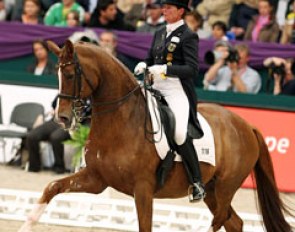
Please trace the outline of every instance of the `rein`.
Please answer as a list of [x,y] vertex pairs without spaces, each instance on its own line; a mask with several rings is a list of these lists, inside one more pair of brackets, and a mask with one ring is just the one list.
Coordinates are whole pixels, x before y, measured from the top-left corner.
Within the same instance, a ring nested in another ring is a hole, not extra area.
[[[74,59],[75,60],[64,63],[60,63],[58,66],[59,68],[63,68],[69,65],[74,65],[75,69],[74,82],[74,86],[73,95],[63,94],[58,94],[59,99],[60,98],[73,100],[72,111],[76,120],[80,123],[85,119],[87,119],[91,117],[83,115],[84,108],[85,109],[89,107],[86,103],[81,97],[81,85],[82,75],[84,74],[76,53],[74,53]],[[117,108],[128,100],[134,92],[140,89],[140,85],[137,85],[137,86],[121,98],[115,100],[103,102],[98,102],[90,103],[91,108],[92,107],[105,106],[110,106],[115,105],[110,109],[109,109],[93,113],[91,114],[95,115],[99,115],[115,111]],[[95,89],[91,83],[87,78],[84,78],[89,86],[94,93]],[[78,93],[76,93],[76,90],[78,90]]]
[[[144,75],[144,79],[143,83],[145,96],[146,100],[145,109],[145,125],[144,129],[145,133],[145,137],[149,142],[154,143],[158,143],[161,141],[163,134],[163,130],[161,120],[156,112],[156,110],[157,106],[156,106],[154,101],[152,100],[151,100],[153,112],[148,109],[150,109],[149,104],[149,93],[151,98],[153,95],[155,98],[158,97],[153,90],[152,86],[153,84],[153,80],[149,77],[149,73],[148,69],[145,69]],[[146,116],[150,115],[150,121],[152,124],[152,118],[150,114],[153,114],[156,120],[159,129],[157,130],[150,129],[148,128],[148,124],[149,118]],[[159,134],[160,132],[160,136],[158,140],[154,140],[154,135]]]

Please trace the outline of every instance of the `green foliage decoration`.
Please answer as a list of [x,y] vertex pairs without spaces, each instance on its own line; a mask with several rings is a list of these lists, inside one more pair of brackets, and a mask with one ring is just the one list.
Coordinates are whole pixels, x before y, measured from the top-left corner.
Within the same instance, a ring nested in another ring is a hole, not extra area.
[[79,124],[76,130],[72,133],[71,134],[71,139],[67,140],[62,143],[67,144],[68,144],[72,146],[77,149],[77,152],[73,155],[72,160],[72,164],[75,168],[76,167],[79,165],[80,165],[82,157],[82,152],[85,146],[90,131],[90,127]]

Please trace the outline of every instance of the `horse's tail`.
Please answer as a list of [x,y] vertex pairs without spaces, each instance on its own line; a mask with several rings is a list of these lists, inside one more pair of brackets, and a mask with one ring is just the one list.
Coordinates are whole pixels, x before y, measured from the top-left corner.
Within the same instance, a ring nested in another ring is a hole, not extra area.
[[269,151],[261,133],[257,129],[253,128],[254,132],[257,138],[259,146],[259,158],[256,164],[254,169],[258,195],[259,204],[263,219],[265,227],[268,232],[291,232],[291,227],[285,219],[283,212],[285,212],[290,215],[291,215],[279,197],[279,193],[275,179],[273,166]]

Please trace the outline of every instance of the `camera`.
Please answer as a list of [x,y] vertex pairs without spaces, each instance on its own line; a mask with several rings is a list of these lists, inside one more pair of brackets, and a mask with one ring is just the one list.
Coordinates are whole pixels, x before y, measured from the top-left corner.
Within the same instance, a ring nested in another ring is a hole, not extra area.
[[273,77],[274,75],[275,74],[280,75],[282,78],[283,80],[286,74],[285,67],[285,65],[283,63],[279,65],[276,65],[276,64],[272,62],[268,67],[270,71],[270,76]]
[[[205,53],[204,60],[207,64],[212,65],[222,57],[222,52],[216,51],[209,51]],[[239,60],[239,55],[238,51],[232,48],[231,48],[228,50],[229,54],[225,60],[225,62],[229,62],[233,63],[234,62],[238,62]]]
[[237,63],[239,60],[240,59],[238,51],[235,49],[229,49],[229,54],[226,59],[225,61],[228,62],[232,63],[235,62]]

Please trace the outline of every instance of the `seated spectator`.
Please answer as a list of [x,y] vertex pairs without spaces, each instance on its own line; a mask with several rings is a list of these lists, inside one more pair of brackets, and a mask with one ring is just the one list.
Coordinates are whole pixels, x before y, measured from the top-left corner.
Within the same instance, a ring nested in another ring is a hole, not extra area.
[[211,38],[214,38],[212,39],[219,41],[217,40],[222,40],[227,41],[228,39],[228,37],[226,35],[227,30],[226,25],[224,22],[220,21],[215,21],[217,22],[213,23],[212,28],[212,33]]
[[285,59],[277,57],[270,57],[266,59],[265,59],[263,63],[264,65],[265,66],[269,68],[269,74],[270,72],[269,80],[272,79],[274,80],[274,84],[273,93],[275,95],[290,95],[295,96],[295,80],[294,76],[295,70],[295,64],[293,59]]
[[23,5],[23,13],[21,17],[21,22],[25,24],[43,24],[43,19],[40,12],[41,7],[40,4],[39,0],[24,0]]
[[99,0],[76,0],[77,3],[82,6],[85,11],[84,16],[84,23],[86,26],[89,22],[91,17],[91,15],[94,11],[96,7]]
[[145,0],[142,2],[138,2],[140,3],[133,4],[129,11],[127,12],[126,13],[124,17],[124,21],[128,24],[132,25],[135,28],[139,26],[144,22],[146,21],[147,14],[146,11],[147,10],[146,6],[154,2],[153,0]]
[[245,44],[237,44],[234,49],[225,41],[218,41],[215,45],[215,51],[219,51],[220,55],[218,60],[213,64],[205,74],[204,81],[204,88],[209,90],[224,91],[229,91],[245,93],[258,93],[261,87],[261,79],[258,72],[248,66],[249,56],[249,47]]
[[204,29],[207,31],[211,31],[212,25],[217,21],[221,21],[225,23],[227,26],[232,7],[234,5],[235,1],[236,0],[203,0],[197,7],[197,11],[201,14],[204,20]]
[[[129,12],[135,4],[144,4],[145,0],[118,0],[117,3],[119,9],[125,14]],[[149,0],[149,3],[152,3],[153,1],[154,0]]]
[[280,29],[275,17],[273,7],[270,2],[270,0],[259,0],[258,7],[259,15],[257,16],[253,16],[248,25],[244,36],[244,40],[250,40],[254,42],[277,42],[280,33]]
[[110,31],[105,31],[101,33],[99,37],[99,45],[103,48],[108,52],[119,59],[130,71],[133,71],[136,65],[137,61],[134,60],[130,57],[117,51],[117,47],[118,43],[116,34],[114,32]]
[[7,11],[4,0],[0,0],[0,22],[5,21],[6,21],[7,13]]
[[49,59],[49,50],[45,41],[43,40],[38,40],[34,41],[32,46],[33,48],[33,53],[35,58],[35,62],[27,67],[27,71],[36,75],[52,75],[56,74],[55,65],[53,61]]
[[79,12],[77,11],[71,11],[67,14],[66,19],[68,28],[69,27],[73,27],[80,26],[79,16]]
[[203,19],[201,15],[196,11],[189,11],[191,12],[187,12],[184,18],[184,20],[190,29],[194,32],[198,34],[199,38],[204,39],[205,39],[209,38],[211,34],[210,31],[205,31],[203,28]]
[[61,128],[59,124],[54,121],[54,112],[56,107],[57,101],[57,96],[52,103],[52,107],[53,109],[51,113],[52,116],[50,120],[45,122],[39,126],[33,129],[27,134],[26,143],[27,148],[29,153],[29,172],[37,172],[41,171],[42,167],[39,148],[41,141],[47,141],[52,145],[54,157],[54,162],[53,169],[57,174],[61,174],[65,172],[64,159],[64,146],[62,142],[66,140],[70,139],[70,135],[68,131]]
[[127,24],[121,19],[117,9],[116,2],[113,0],[99,0],[97,7],[91,16],[90,21],[88,25],[90,27],[97,27],[107,29],[112,29],[129,31],[133,31],[136,29],[135,28]]
[[148,5],[147,6],[147,18],[145,22],[142,23],[144,24],[140,26],[135,29],[139,32],[144,32],[154,34],[158,29],[162,27],[166,24],[163,15],[162,17],[162,13],[161,4],[156,2],[157,3],[152,3]]
[[[13,5],[11,9],[10,16],[10,20],[13,21],[22,21],[22,16],[24,13],[24,0],[10,0],[8,1],[13,1]],[[44,15],[44,13],[48,8],[47,9],[48,4],[53,4],[53,1],[57,1],[55,0],[38,0],[39,2],[39,14],[42,19]]]
[[283,44],[294,44],[295,42],[295,1],[293,0],[292,1],[292,12],[290,12],[288,13],[285,21],[285,25],[284,26],[282,35],[281,40],[280,42]]
[[238,40],[243,40],[245,32],[247,28],[249,22],[254,15],[258,15],[258,9],[257,11],[258,5],[258,0],[256,4],[253,4],[252,1],[247,1],[245,0],[240,3],[233,6],[230,16],[229,23],[229,30],[233,33],[235,34],[235,38]]
[[75,2],[75,0],[62,0],[62,2],[59,2],[52,5],[46,13],[45,16],[44,20],[44,24],[54,26],[67,26],[67,22],[66,18],[67,14],[71,11],[75,11],[79,12],[79,20],[81,25],[83,24],[85,11],[82,6]]

